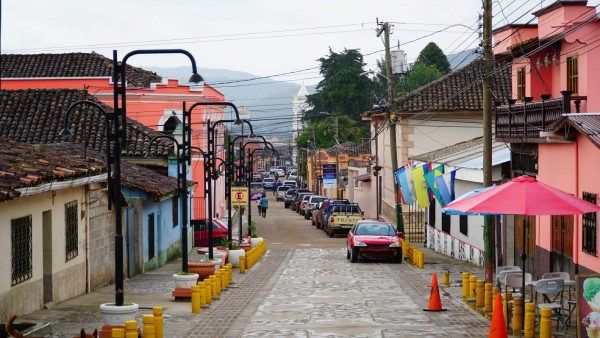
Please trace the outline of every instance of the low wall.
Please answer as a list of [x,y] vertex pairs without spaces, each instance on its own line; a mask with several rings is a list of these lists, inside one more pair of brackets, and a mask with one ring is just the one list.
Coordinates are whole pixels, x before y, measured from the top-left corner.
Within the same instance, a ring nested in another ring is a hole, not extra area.
[[483,266],[484,262],[483,254],[483,250],[472,246],[434,227],[427,225],[426,227],[426,238],[427,240],[426,247],[446,256],[449,256],[458,260],[465,261],[478,266]]

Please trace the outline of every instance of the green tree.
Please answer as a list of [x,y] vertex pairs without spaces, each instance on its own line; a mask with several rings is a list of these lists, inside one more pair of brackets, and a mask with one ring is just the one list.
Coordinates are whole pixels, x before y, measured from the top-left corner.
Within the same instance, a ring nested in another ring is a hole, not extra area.
[[[363,71],[364,63],[362,54],[356,49],[345,49],[340,53],[333,52],[330,48],[329,55],[318,60],[321,64],[320,73],[324,79],[316,86],[317,93],[307,96],[308,103],[314,108],[306,113],[309,128],[303,133],[312,132],[310,128],[320,129],[325,120],[329,120],[329,124],[325,129],[333,130],[332,117],[326,118],[320,113],[327,112],[331,115],[338,115],[340,123],[339,141],[359,141],[369,133],[369,124],[360,121],[360,114],[372,108],[375,99],[373,90],[375,85],[367,77],[360,75]],[[333,133],[324,139],[323,149],[334,144]],[[308,140],[312,139],[312,135],[301,135],[298,145],[302,139]]]
[[415,64],[435,65],[442,73],[442,74],[446,74],[450,72],[450,65],[447,58],[443,52],[434,42],[430,42],[420,53],[416,60]]
[[397,96],[405,95],[407,93],[423,86],[434,81],[444,75],[435,65],[428,65],[421,63],[414,66],[407,75],[400,79],[400,80],[395,87],[395,91],[397,92]]

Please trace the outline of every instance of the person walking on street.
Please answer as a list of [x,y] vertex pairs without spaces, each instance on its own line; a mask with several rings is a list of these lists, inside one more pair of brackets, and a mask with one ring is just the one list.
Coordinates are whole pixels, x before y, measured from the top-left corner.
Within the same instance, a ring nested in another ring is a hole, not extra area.
[[262,199],[258,199],[257,201],[258,213],[259,216],[262,215],[261,200]]
[[268,208],[268,199],[266,195],[266,194],[263,193],[263,195],[259,202],[260,206],[262,210],[262,215],[264,219],[266,216],[266,212]]

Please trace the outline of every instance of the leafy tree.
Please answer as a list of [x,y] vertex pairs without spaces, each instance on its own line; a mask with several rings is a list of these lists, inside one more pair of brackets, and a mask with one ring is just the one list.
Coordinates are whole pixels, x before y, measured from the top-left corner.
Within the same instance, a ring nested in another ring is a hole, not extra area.
[[430,42],[420,53],[415,63],[416,64],[434,65],[443,73],[441,74],[446,74],[450,72],[450,65],[447,58],[443,52],[434,42]]
[[398,92],[396,96],[400,96],[405,94],[416,89],[434,81],[444,75],[435,65],[428,65],[421,63],[419,63],[414,66],[406,76],[402,78],[395,87],[395,91]]
[[[319,112],[327,112],[332,115],[338,115],[340,123],[340,141],[358,141],[369,133],[369,124],[360,121],[360,114],[370,109],[375,101],[373,92],[374,86],[368,77],[360,75],[363,71],[364,63],[362,54],[356,49],[345,49],[340,53],[333,52],[330,48],[328,57],[323,57],[318,60],[321,64],[320,73],[324,78],[317,86],[317,93],[308,96],[307,101],[314,108],[306,113],[306,118],[309,122],[309,127],[320,129],[321,124],[325,117]],[[333,134],[323,139],[323,148],[328,147],[334,144]],[[307,140],[311,139],[312,135],[301,135],[298,141],[299,146],[302,139]],[[333,120],[329,120],[329,125],[323,129],[331,129]]]

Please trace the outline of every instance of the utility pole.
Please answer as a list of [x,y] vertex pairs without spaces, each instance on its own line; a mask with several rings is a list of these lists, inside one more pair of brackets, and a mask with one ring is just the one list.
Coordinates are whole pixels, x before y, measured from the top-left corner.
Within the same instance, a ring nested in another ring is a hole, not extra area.
[[[488,187],[492,185],[492,112],[491,83],[493,55],[491,43],[492,43],[492,0],[484,0],[483,15],[483,89],[483,153],[483,183],[484,187]],[[493,216],[484,216],[484,262],[485,280],[488,284],[493,282],[495,238],[495,228]]]
[[340,194],[340,175],[339,154],[339,113],[335,115],[335,134],[336,156],[336,197],[338,200],[341,199]]
[[[377,37],[384,33],[385,55],[388,100],[388,107],[390,114],[390,118],[393,113],[393,105],[394,99],[393,94],[392,71],[392,65],[390,47],[390,25],[388,22],[380,23],[378,21]],[[392,166],[392,175],[399,168],[398,164],[396,140],[396,122],[390,119],[390,125],[389,129],[390,137],[391,158]],[[397,228],[397,232],[404,232],[404,229],[402,213],[402,206],[399,200],[398,191],[394,185],[395,212]]]

